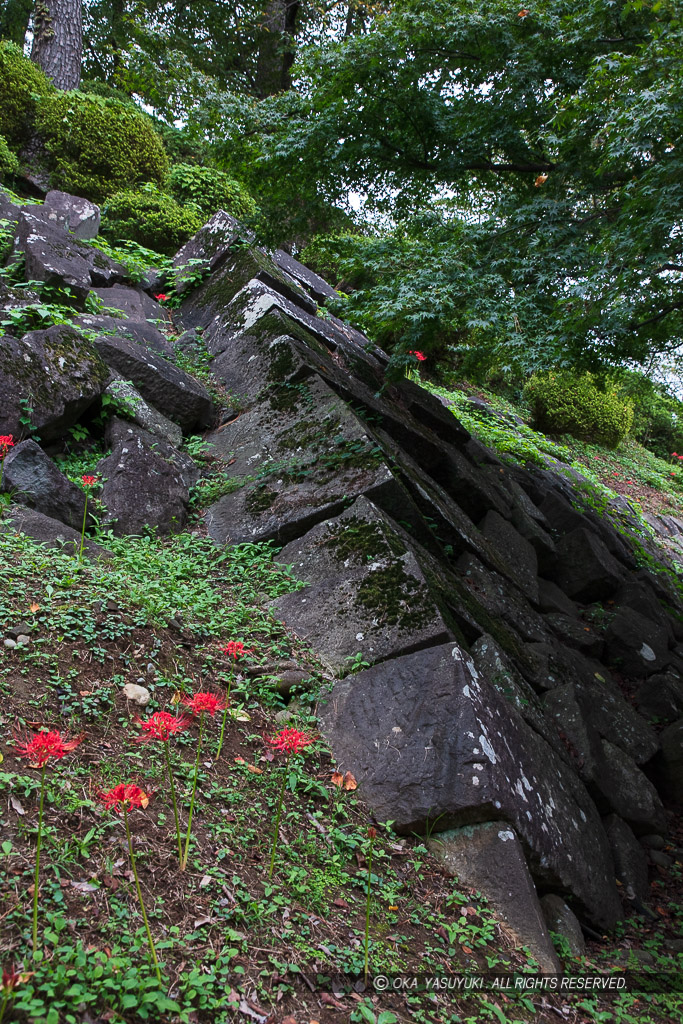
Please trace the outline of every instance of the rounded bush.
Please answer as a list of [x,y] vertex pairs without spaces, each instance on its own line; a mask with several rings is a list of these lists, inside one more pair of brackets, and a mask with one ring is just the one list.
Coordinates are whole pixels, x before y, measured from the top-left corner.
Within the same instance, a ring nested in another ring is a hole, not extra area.
[[588,372],[581,375],[569,371],[535,374],[525,386],[524,393],[531,407],[536,428],[549,434],[569,434],[583,440],[615,447],[629,433],[633,420],[633,403],[628,399],[622,398],[610,383],[602,391],[596,386],[594,375]]
[[184,208],[171,196],[152,186],[138,191],[133,190],[123,191],[111,196],[103,208],[102,233],[111,241],[131,240],[163,254],[172,255],[202,226],[203,219],[194,208]]
[[100,203],[109,196],[146,181],[161,182],[167,172],[168,162],[160,139],[154,129],[150,118],[131,104],[95,95],[72,91],[41,97],[36,113],[36,127],[45,144],[50,159],[51,181],[53,186]]
[[0,103],[0,133],[11,148],[16,149],[25,144],[31,132],[36,106],[35,95],[46,96],[56,91],[43,72],[24,55],[20,47],[10,42],[0,42],[0,95],[3,99]]
[[18,170],[19,163],[17,158],[14,153],[10,150],[4,137],[0,134],[0,181],[4,180],[8,175],[15,174]]
[[182,203],[196,206],[206,221],[219,210],[223,209],[237,218],[245,218],[254,215],[257,210],[256,203],[243,185],[225,173],[214,168],[182,163],[171,167],[165,185],[170,194]]

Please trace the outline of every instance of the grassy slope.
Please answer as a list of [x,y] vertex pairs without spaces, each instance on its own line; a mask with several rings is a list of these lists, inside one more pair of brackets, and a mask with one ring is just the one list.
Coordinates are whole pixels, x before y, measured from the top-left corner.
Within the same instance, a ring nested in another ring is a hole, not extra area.
[[[193,844],[187,872],[177,870],[173,817],[160,749],[136,745],[136,711],[120,693],[123,683],[142,679],[153,695],[145,712],[173,707],[179,696],[202,688],[224,693],[230,664],[220,650],[229,639],[253,649],[248,664],[268,666],[293,657],[311,670],[311,682],[288,707],[298,727],[314,732],[313,703],[323,678],[312,656],[263,611],[266,600],[297,585],[272,563],[269,548],[248,545],[219,552],[202,536],[200,519],[188,532],[164,542],[153,538],[105,540],[114,557],[79,567],[71,552],[48,551],[16,535],[0,534],[0,634],[25,620],[31,627],[29,644],[0,649],[0,744],[3,799],[0,809],[0,965],[13,962],[28,972],[5,1019],[19,1022],[164,1021],[207,1022],[265,1020],[301,1024],[314,1021],[425,1022],[547,1020],[663,1021],[677,1019],[681,1005],[673,997],[623,996],[616,1001],[577,996],[481,994],[462,999],[453,994],[359,992],[332,981],[337,974],[363,974],[369,812],[359,791],[340,791],[331,783],[335,766],[321,741],[291,766],[275,877],[267,878],[273,819],[283,769],[263,739],[279,727],[286,709],[271,672],[257,678],[240,674],[233,689],[233,712],[221,761],[213,762],[219,723],[211,721],[201,762]],[[442,875],[418,838],[400,839],[383,827],[376,842],[371,881],[370,958],[372,972],[473,970],[528,964],[487,909],[483,898]],[[49,770],[40,894],[41,956],[34,962],[30,954],[31,904],[39,774],[13,753],[13,731],[42,727],[87,734],[79,749]],[[658,922],[629,922],[602,944],[593,944],[585,965],[620,962],[629,947],[649,950],[655,965],[672,967],[666,946],[681,930],[681,910],[674,894],[681,868],[677,863],[653,882]],[[149,962],[120,820],[104,810],[96,794],[122,780],[154,790],[148,809],[131,815],[143,891],[163,967],[164,983],[159,987]],[[197,735],[194,727],[173,749],[185,823]],[[71,466],[76,476],[88,468],[82,459]]]

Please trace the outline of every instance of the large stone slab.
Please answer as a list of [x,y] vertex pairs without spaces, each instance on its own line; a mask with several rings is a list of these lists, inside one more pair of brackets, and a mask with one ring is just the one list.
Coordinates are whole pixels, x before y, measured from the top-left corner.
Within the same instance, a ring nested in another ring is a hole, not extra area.
[[[163,438],[178,449],[182,443],[182,430],[178,425],[164,416],[147,403],[130,381],[126,381],[116,371],[112,371],[111,376],[104,393],[111,401],[117,414],[151,433]],[[112,423],[110,419],[108,426]]]
[[51,211],[64,218],[65,225],[70,233],[79,240],[89,240],[96,237],[99,231],[100,223],[100,210],[98,206],[83,198],[74,196],[58,190],[51,190],[45,197],[44,206]]
[[273,253],[273,259],[277,266],[289,275],[315,299],[321,306],[329,298],[339,298],[339,293],[321,277],[283,250],[279,249]]
[[24,253],[27,280],[37,280],[49,285],[64,289],[68,288],[73,301],[81,308],[92,286],[124,281],[129,274],[124,266],[116,263],[100,251],[79,241],[61,225],[65,221],[55,211],[38,207],[25,208],[21,212],[17,224],[15,242],[15,253]]
[[542,973],[561,974],[562,970],[546,926],[535,888],[527,867],[522,846],[514,830],[504,821],[492,821],[445,832],[428,841],[428,848],[448,873],[462,884],[482,892],[498,918],[503,920],[519,945],[526,946],[537,961]]
[[604,759],[602,769],[597,784],[615,813],[625,820],[637,835],[652,832],[660,833],[666,831],[666,820],[663,806],[654,786],[625,751],[603,739],[602,744]]
[[126,337],[134,342],[159,354],[168,359],[174,356],[174,348],[157,327],[145,320],[130,319],[123,317],[83,313],[74,318],[73,323],[91,336],[113,336]]
[[110,526],[116,536],[143,534],[146,528],[156,529],[161,535],[180,532],[186,523],[189,500],[189,490],[181,470],[157,449],[159,442],[144,431],[129,430],[118,442],[109,456],[98,463],[97,471],[104,481],[99,497],[107,509],[105,525]]
[[192,288],[190,274],[198,267],[212,272],[223,259],[229,256],[233,247],[237,244],[253,241],[253,233],[240,224],[237,220],[225,211],[219,210],[210,219],[177,253],[173,260],[175,275],[175,286],[178,294],[182,294]]
[[518,533],[514,526],[493,509],[486,513],[481,525],[482,534],[495,546],[502,560],[507,564],[508,574],[516,583],[528,599],[537,604],[539,600],[538,569],[538,557],[532,544]]
[[[227,339],[239,329],[239,318],[245,314],[245,307],[262,296],[279,296],[288,309],[304,311],[312,320],[316,320],[317,302],[288,275],[281,271],[266,253],[255,247],[246,248],[236,247],[223,253],[216,270],[207,281],[191,293],[180,309],[181,321],[186,328],[205,327],[209,349],[217,354],[223,349],[222,334]],[[248,313],[242,326],[246,328],[251,317]],[[268,310],[259,306],[263,314]],[[233,302],[243,292],[239,301]]]
[[272,539],[285,543],[300,536],[318,522],[339,514],[358,495],[396,497],[397,489],[393,476],[363,425],[340,399],[320,380],[312,379],[280,388],[271,395],[269,405],[244,414],[208,437],[224,460],[237,478],[252,475],[258,476],[234,492],[223,497],[207,511],[206,524],[210,535],[218,544]]
[[45,330],[30,332],[18,340],[8,336],[0,337],[0,433],[21,437],[24,430],[24,420],[28,414],[33,429],[43,441],[50,441],[61,436],[103,392],[108,376],[108,369],[92,345],[70,326],[56,326]]
[[10,492],[22,503],[75,529],[81,530],[85,509],[85,493],[64,475],[37,443],[31,440],[26,440],[15,446],[4,459],[3,489]]
[[[36,510],[13,502],[6,510],[0,522],[0,531],[16,533],[30,537],[50,548],[61,548],[70,554],[78,555],[81,543],[81,530],[76,530],[55,519],[51,518]],[[84,550],[92,557],[111,557],[111,553],[85,537]]]
[[125,379],[130,380],[152,406],[179,425],[184,431],[205,428],[210,422],[213,411],[213,402],[207,391],[197,380],[162,357],[124,337],[100,336],[93,343],[103,361]]
[[271,606],[273,613],[301,638],[312,645],[318,655],[335,674],[348,672],[350,658],[360,651],[367,662],[375,662],[451,638],[452,634],[446,625],[404,532],[367,499],[361,497],[343,514],[313,528],[302,538],[287,545],[278,556],[278,561],[291,565],[294,576],[310,584],[307,588],[277,599]]
[[378,821],[392,820],[398,832],[409,833],[434,828],[441,830],[489,820],[507,820],[514,826],[527,853],[533,878],[546,887],[573,894],[583,913],[600,927],[610,927],[621,915],[608,843],[595,806],[574,773],[477,671],[457,644],[446,644],[391,660],[335,683],[326,702],[319,706],[320,727],[340,766],[353,772]]
[[123,313],[127,321],[139,322],[145,324],[156,321],[163,324],[169,322],[168,312],[156,301],[140,288],[120,285],[113,285],[109,287],[95,288],[94,292],[103,303],[104,309],[114,309]]
[[[557,546],[558,557],[554,580],[570,598],[586,603],[600,601],[611,597],[624,580],[625,576],[624,570],[608,550],[602,540],[592,531],[584,527],[580,527],[573,530],[560,540]],[[541,510],[546,511],[544,504]]]

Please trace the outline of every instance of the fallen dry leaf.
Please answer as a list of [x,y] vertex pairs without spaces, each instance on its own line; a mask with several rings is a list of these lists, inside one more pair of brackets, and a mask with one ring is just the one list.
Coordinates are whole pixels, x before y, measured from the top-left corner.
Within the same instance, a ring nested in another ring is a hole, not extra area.
[[263,769],[251,764],[247,764],[247,769],[251,772],[255,774],[263,774]]
[[323,992],[321,995],[321,1001],[323,1004],[335,1007],[337,1009],[346,1009],[345,1004],[336,999],[332,996],[327,993]]
[[212,881],[211,876],[205,875],[204,875],[199,883],[200,887],[204,887],[208,886],[211,882]]
[[22,816],[26,814],[26,812],[18,798],[17,799],[14,795],[10,796],[10,801],[11,805],[16,812],[18,814]]
[[30,604],[29,609],[31,613],[36,613],[39,609],[40,611],[40,606],[38,603],[34,602]]

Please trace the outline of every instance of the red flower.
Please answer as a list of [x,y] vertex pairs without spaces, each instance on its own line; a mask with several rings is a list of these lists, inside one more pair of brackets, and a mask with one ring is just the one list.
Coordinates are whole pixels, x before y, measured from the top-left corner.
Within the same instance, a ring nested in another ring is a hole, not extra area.
[[165,293],[160,293],[154,296],[154,297],[157,301],[162,302],[166,301],[168,297]]
[[83,475],[82,478],[83,485],[87,488],[90,488],[96,485],[98,481],[98,477],[93,475]]
[[220,710],[225,710],[226,706],[226,702],[216,695],[212,693],[204,692],[199,692],[190,697],[183,698],[182,703],[189,708],[192,714],[196,716],[207,713],[212,717]]
[[176,735],[186,730],[191,720],[183,715],[177,717],[165,711],[152,713],[149,719],[144,721],[139,718],[135,718],[143,733],[137,738],[135,742],[150,742],[154,740],[167,741],[171,735]]
[[273,737],[266,737],[266,742],[276,750],[288,754],[297,753],[315,741],[313,737],[293,728],[284,728]]
[[4,460],[4,458],[12,447],[14,447],[15,443],[12,435],[0,435],[0,455]]
[[124,810],[131,810],[136,807],[144,808],[148,806],[151,793],[146,793],[136,785],[119,783],[106,793],[99,793],[98,797],[107,809],[111,809],[118,813]]
[[373,840],[375,839],[377,835],[377,831],[375,827],[371,826],[369,826],[367,830],[367,834],[369,839]]
[[231,641],[222,649],[222,653],[237,660],[247,654],[252,653],[252,649],[245,649],[244,644],[239,641]]
[[83,734],[72,740],[67,740],[56,730],[35,733],[31,739],[21,743],[17,743],[15,748],[17,755],[28,759],[32,767],[44,768],[50,758],[61,759],[70,751],[74,749],[82,742]]
[[414,355],[418,361],[426,361],[427,358],[422,352],[414,350],[409,350],[409,354]]
[[2,975],[2,983],[0,990],[6,993],[13,991],[16,986],[21,983],[23,977],[21,973],[15,972],[13,963],[9,968],[3,968]]

